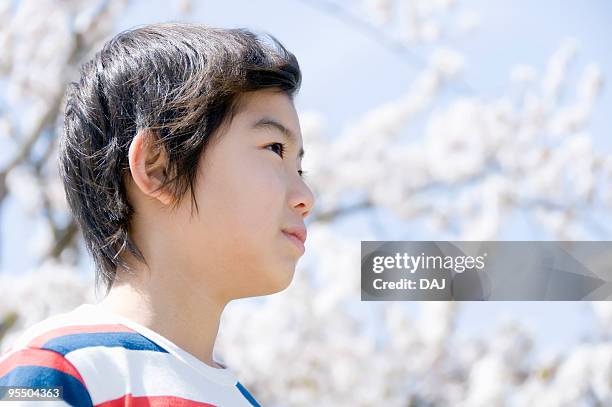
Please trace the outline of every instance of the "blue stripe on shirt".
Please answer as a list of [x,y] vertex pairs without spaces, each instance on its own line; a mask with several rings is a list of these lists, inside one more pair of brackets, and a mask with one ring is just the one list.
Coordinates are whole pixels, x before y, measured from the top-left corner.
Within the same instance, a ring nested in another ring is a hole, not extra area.
[[167,351],[149,339],[138,333],[120,332],[101,332],[96,333],[70,334],[51,339],[41,346],[41,348],[57,352],[65,356],[68,353],[79,349],[96,346],[111,347],[120,347],[132,350],[142,350],[169,353]]
[[85,407],[89,407],[93,406],[91,398],[85,386],[78,380],[74,377],[61,371],[49,367],[31,366],[18,366],[13,369],[0,378],[0,386],[8,386],[31,387],[45,389],[61,386],[63,392],[62,396],[64,401],[72,406]]
[[250,402],[252,406],[257,407],[261,407],[260,405],[249,392],[240,382],[236,382],[236,386],[240,391],[245,398]]

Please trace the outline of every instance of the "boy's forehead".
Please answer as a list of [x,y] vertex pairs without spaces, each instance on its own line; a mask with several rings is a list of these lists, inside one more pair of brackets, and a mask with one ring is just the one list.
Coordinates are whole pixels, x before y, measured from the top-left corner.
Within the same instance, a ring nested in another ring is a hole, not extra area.
[[266,90],[257,91],[246,93],[239,97],[234,114],[236,116],[240,115],[243,121],[248,121],[250,126],[255,126],[260,121],[264,122],[268,121],[273,122],[272,125],[278,124],[280,130],[286,130],[288,134],[292,138],[301,138],[299,119],[292,99],[283,92]]
[[270,114],[286,116],[296,116],[295,108],[292,99],[284,92],[276,90],[257,90],[259,91],[247,92],[239,96],[237,111],[255,115]]

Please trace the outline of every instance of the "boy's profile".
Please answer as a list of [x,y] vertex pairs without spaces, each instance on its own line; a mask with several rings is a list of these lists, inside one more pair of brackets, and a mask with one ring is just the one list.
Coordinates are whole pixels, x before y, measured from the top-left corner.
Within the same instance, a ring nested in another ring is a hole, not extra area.
[[247,30],[213,28],[179,23],[150,25],[123,32],[112,39],[82,68],[80,81],[69,87],[58,160],[68,202],[96,266],[96,283],[106,288],[106,296],[98,304],[84,304],[70,312],[54,316],[30,328],[0,360],[0,386],[63,388],[62,405],[87,406],[150,405],[179,406],[239,406],[260,405],[229,369],[214,360],[213,350],[222,311],[230,300],[279,292],[290,285],[298,258],[304,253],[305,221],[315,200],[302,178],[302,138],[293,98],[300,86],[301,74],[296,58],[273,38],[267,43]]

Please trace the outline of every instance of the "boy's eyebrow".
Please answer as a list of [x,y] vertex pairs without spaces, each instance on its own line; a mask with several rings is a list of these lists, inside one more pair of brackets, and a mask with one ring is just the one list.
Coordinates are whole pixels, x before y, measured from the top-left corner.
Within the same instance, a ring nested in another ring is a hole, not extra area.
[[[264,117],[257,121],[253,126],[253,128],[272,128],[277,130],[287,139],[293,143],[297,145],[297,136],[289,129],[279,122],[273,119],[268,117]],[[305,153],[303,148],[301,148],[298,155],[299,158],[302,159]]]

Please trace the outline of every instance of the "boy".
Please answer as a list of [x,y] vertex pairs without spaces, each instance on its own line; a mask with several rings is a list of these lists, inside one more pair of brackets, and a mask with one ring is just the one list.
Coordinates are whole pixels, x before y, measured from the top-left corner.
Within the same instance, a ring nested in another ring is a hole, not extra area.
[[293,98],[302,76],[295,57],[273,38],[271,47],[247,30],[225,30],[185,24],[156,24],[121,33],[111,40],[82,70],[81,79],[69,87],[59,162],[68,202],[82,230],[85,242],[96,263],[96,284],[103,282],[107,295],[99,304],[84,304],[70,312],[50,318],[27,330],[0,362],[0,386],[62,388],[62,405],[87,406],[114,405],[239,406],[259,404],[226,367],[213,360],[213,349],[223,308],[231,299],[272,294],[290,285],[297,260],[304,252],[305,231],[304,220],[311,210],[315,199],[301,177],[302,140]]

